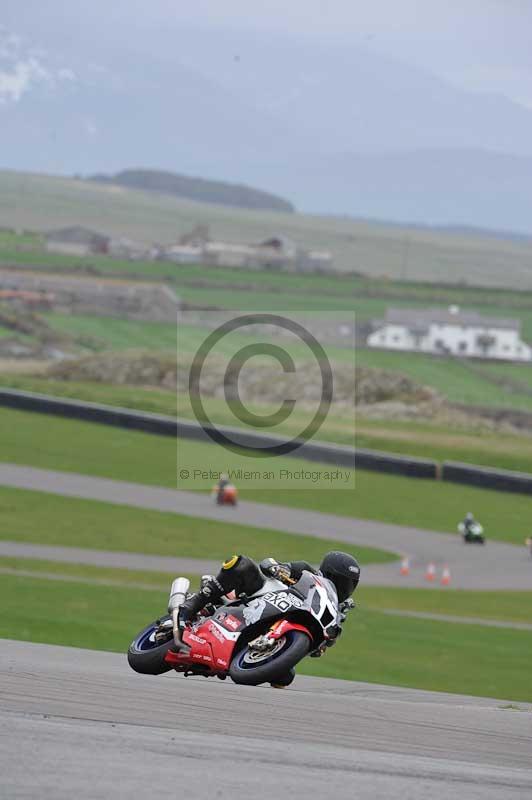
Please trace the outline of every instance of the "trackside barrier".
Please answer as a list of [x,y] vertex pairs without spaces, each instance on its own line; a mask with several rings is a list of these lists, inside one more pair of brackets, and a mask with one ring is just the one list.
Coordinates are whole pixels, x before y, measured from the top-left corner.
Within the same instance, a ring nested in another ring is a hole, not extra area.
[[99,423],[113,426],[133,429],[161,435],[175,436],[177,431],[177,420],[171,417],[145,412],[140,413],[118,407],[107,406],[89,402],[72,400],[33,393],[1,388],[0,393],[0,405],[19,410],[39,412],[67,418]]
[[[222,426],[209,429],[212,439],[196,421],[177,419],[168,416],[93,403],[4,388],[0,388],[0,405],[19,410],[31,411],[163,435],[204,442],[221,441],[221,434],[225,434],[236,444],[244,450],[253,450],[284,443],[284,438],[271,435],[245,431],[241,429]],[[321,442],[307,441],[287,456],[348,468],[357,467],[363,469],[418,478],[436,479],[439,465],[434,461],[409,457]]]
[[442,466],[442,479],[446,481],[509,492],[532,494],[532,474],[492,468],[475,466],[458,462],[451,462],[445,461]]
[[[293,452],[285,455],[346,468],[356,467],[367,470],[418,478],[436,479],[508,492],[532,494],[532,474],[446,461],[441,465],[434,461],[320,442],[309,441]],[[205,442],[213,441],[196,421],[178,419],[163,415],[68,399],[4,388],[0,388],[0,406],[115,426],[155,434]],[[213,439],[220,441],[220,434],[226,434],[244,450],[253,450],[282,443],[283,438],[221,426],[217,429],[210,429]]]

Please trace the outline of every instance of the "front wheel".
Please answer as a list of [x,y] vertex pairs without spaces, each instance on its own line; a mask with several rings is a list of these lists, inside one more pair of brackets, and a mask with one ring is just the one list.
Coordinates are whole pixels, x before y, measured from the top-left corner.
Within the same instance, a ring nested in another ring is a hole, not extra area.
[[138,634],[129,647],[127,655],[129,665],[134,671],[143,674],[159,675],[171,670],[172,666],[165,661],[165,656],[173,644],[172,620],[170,616],[166,615],[156,622],[150,624]]
[[229,675],[236,684],[257,685],[268,682],[275,683],[277,679],[289,674],[293,667],[308,654],[311,642],[308,635],[300,631],[290,631],[276,641],[272,648],[265,652],[258,652],[250,648],[249,643],[236,654],[229,668]]

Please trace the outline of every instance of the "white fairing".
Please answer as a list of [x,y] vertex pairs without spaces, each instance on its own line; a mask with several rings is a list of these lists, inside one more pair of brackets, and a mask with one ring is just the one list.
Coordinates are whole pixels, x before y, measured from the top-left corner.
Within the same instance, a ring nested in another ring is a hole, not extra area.
[[[480,523],[476,523],[469,527],[469,532],[473,535],[478,536],[483,533],[483,527]],[[462,534],[466,532],[466,526],[462,521],[458,526],[458,530]]]
[[273,591],[285,590],[287,589],[287,585],[278,579],[269,577],[270,578],[266,578],[264,584],[261,589],[254,593],[251,597],[258,597]]
[[[320,576],[319,581],[316,585],[314,594],[310,598],[312,614],[320,623],[325,630],[330,627],[336,625],[338,621],[339,612],[338,601],[336,590],[332,582]],[[318,597],[320,601],[319,609],[316,608],[317,604],[314,599]]]

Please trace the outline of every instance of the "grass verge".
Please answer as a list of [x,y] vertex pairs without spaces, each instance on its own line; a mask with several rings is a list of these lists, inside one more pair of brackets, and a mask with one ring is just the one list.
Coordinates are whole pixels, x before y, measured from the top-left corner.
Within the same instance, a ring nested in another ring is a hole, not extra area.
[[[334,405],[315,438],[336,443],[352,445],[355,440],[359,447],[428,458],[438,461],[451,460],[512,470],[532,472],[532,437],[513,433],[496,433],[474,425],[456,425],[416,421],[370,420],[358,414],[349,414],[344,410],[335,412]],[[0,375],[0,384],[12,388],[174,416],[196,419],[188,396],[151,387],[53,380],[49,378],[14,374]],[[241,425],[229,410],[225,401],[218,398],[205,398],[203,402],[208,415],[216,424]],[[296,435],[307,425],[313,413],[294,410],[289,419],[275,427],[278,434]],[[249,410],[258,414],[272,414],[279,406],[247,403]]]
[[451,615],[507,622],[519,622],[528,623],[532,622],[532,592],[514,591],[498,591],[494,592],[480,591],[455,590],[443,592],[437,589],[394,588],[366,586],[362,584],[356,594],[362,608],[374,611],[389,609],[400,611],[408,611]]
[[[344,515],[446,532],[455,532],[457,522],[471,509],[484,525],[488,537],[521,545],[532,527],[530,497],[435,481],[425,481],[356,470],[356,490],[335,490],[318,483],[314,489],[275,488],[241,488],[245,499]],[[176,442],[170,437],[163,437],[33,413],[2,409],[0,413],[0,461],[132,481],[145,484],[176,487]],[[179,464],[191,468],[234,469],[247,460],[215,445],[180,441],[178,445]],[[309,467],[309,463],[296,459],[274,459],[278,469],[282,465],[292,470]],[[257,468],[256,459],[247,459]]]
[[[299,672],[323,676],[503,698],[515,701],[532,701],[532,690],[529,679],[529,666],[532,655],[532,639],[526,632],[412,619],[392,618],[378,612],[363,609],[352,616],[339,643],[320,660],[304,660]],[[3,575],[0,584],[0,602],[4,612],[0,620],[0,637],[96,649],[125,652],[132,637],[145,624],[159,615],[165,608],[167,592],[152,591],[132,592],[129,588],[97,586]]]
[[[481,592],[457,590],[434,590],[367,586],[362,582],[356,593],[357,608],[365,612],[393,609],[399,611],[444,614],[505,622],[522,622],[529,623],[532,619],[532,592],[514,591]],[[52,579],[55,575],[59,580],[66,579],[88,583],[97,582],[104,584],[131,586],[166,591],[175,575],[168,572],[143,571],[16,557],[0,557],[0,569],[12,572],[34,573],[35,579],[44,573]],[[187,575],[194,587],[199,576]]]
[[[319,564],[324,553],[331,549],[346,549],[346,543],[318,539],[271,530],[193,518],[176,514],[134,508],[96,501],[56,496],[52,494],[0,487],[0,512],[2,520],[1,539],[49,545],[186,557],[224,560],[234,552],[243,552],[257,560],[273,554],[278,560],[304,559]],[[378,549],[357,547],[356,554],[362,564],[387,562],[396,559],[394,555]]]

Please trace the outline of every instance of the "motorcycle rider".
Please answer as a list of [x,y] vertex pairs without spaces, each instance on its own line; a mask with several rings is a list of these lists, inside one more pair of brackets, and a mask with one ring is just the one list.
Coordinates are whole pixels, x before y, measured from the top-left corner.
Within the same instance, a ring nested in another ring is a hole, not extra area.
[[464,538],[471,538],[475,535],[474,530],[478,524],[474,517],[473,512],[467,512],[467,513],[463,521],[459,523],[458,527],[460,532],[464,535]]
[[[206,606],[219,605],[224,595],[233,592],[239,597],[244,595],[249,597],[262,590],[266,578],[275,578],[288,585],[296,584],[305,570],[329,579],[336,588],[339,604],[345,603],[357,587],[360,577],[360,568],[356,559],[349,554],[337,551],[330,551],[324,557],[317,571],[307,561],[278,562],[272,558],[266,558],[258,565],[250,558],[244,555],[235,555],[223,563],[222,568],[216,576],[205,576],[198,592],[190,596],[182,605],[179,612],[179,626],[182,632]],[[276,682],[275,687],[288,686],[296,675],[292,669],[289,674]],[[334,643],[342,629],[338,626],[337,634],[330,644]],[[323,649],[310,654],[316,656],[322,655]]]
[[224,489],[230,484],[229,474],[225,473],[221,473],[220,477],[215,487],[215,490],[217,494],[217,504],[223,504]]

